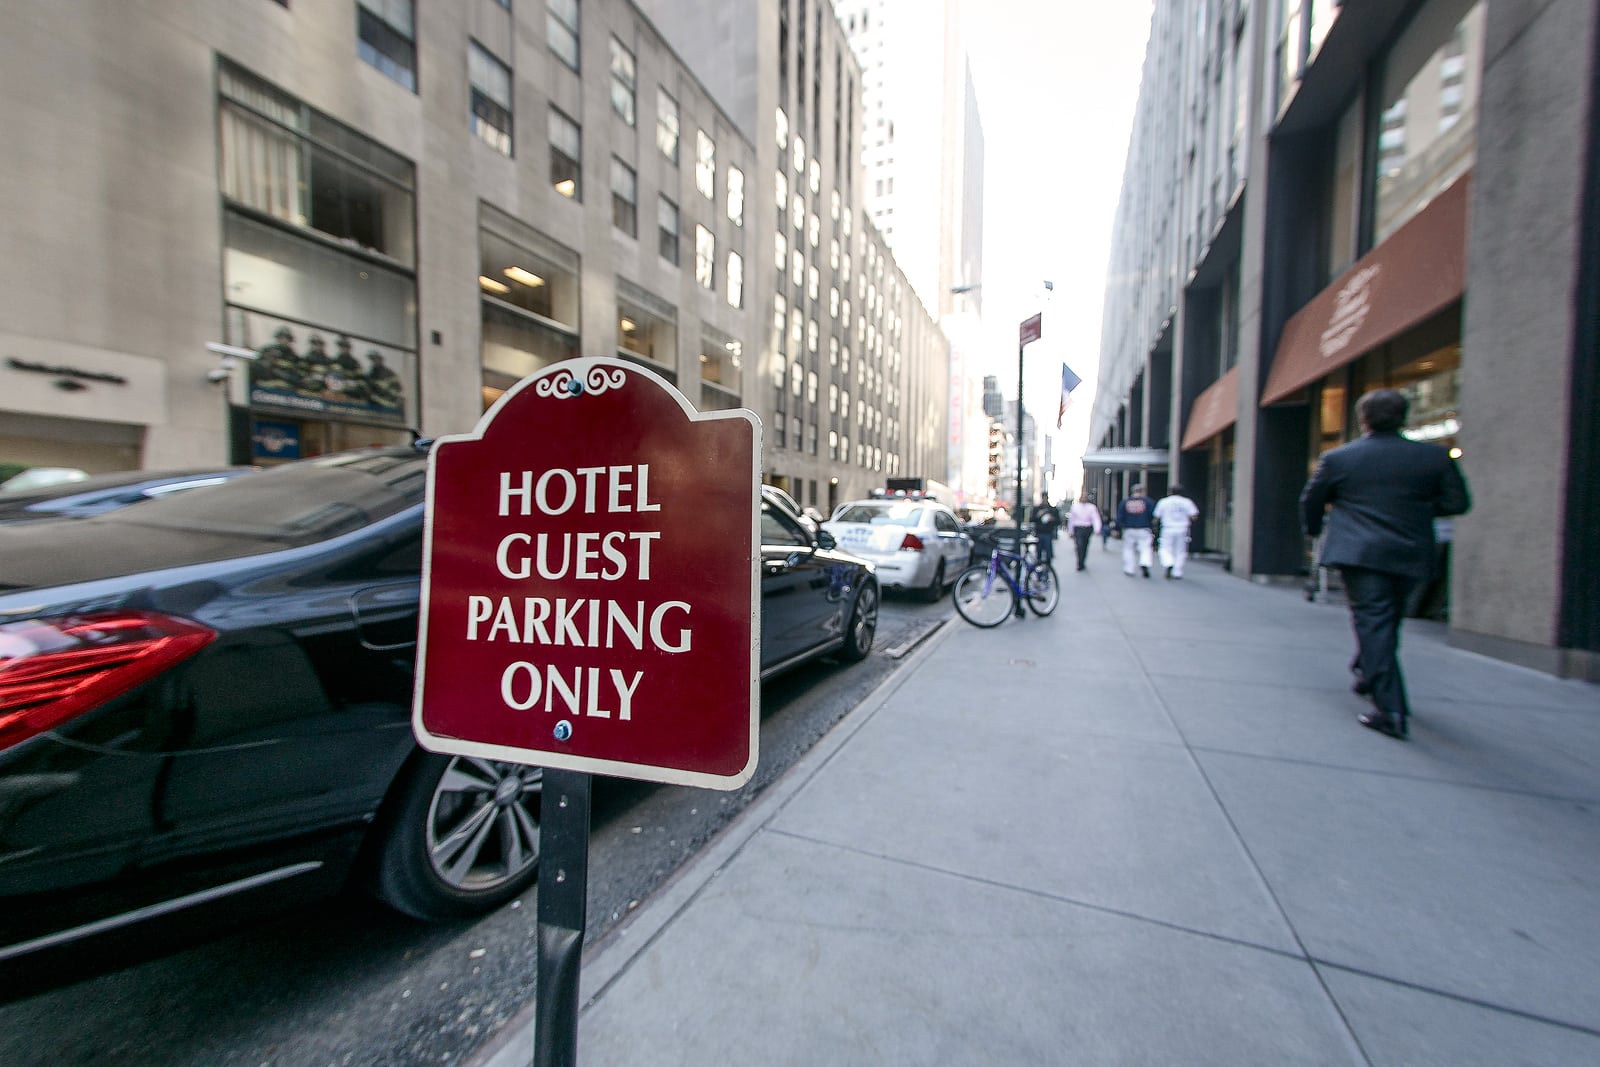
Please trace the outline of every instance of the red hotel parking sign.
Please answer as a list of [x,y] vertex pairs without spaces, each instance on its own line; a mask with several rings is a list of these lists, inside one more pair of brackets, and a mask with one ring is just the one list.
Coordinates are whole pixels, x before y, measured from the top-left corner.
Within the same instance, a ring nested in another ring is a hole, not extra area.
[[662,782],[732,790],[752,777],[757,757],[759,650],[757,555],[759,424],[750,411],[698,412],[665,380],[634,364],[603,357],[560,362],[518,383],[486,413],[473,434],[439,438],[430,455],[421,616],[413,722],[418,741],[429,750]]

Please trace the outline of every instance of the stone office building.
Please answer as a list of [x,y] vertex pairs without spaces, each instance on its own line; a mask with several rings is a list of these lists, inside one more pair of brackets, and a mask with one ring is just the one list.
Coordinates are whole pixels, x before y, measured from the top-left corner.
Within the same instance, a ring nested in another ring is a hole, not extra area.
[[1596,134],[1600,10],[1587,0],[1292,1],[1285,4],[1189,2],[1157,5],[1116,227],[1096,406],[1084,479],[1111,497],[1142,477],[1156,495],[1180,477],[1202,508],[1201,547],[1224,554],[1236,575],[1266,580],[1306,575],[1309,559],[1296,514],[1297,497],[1319,454],[1359,435],[1353,404],[1368,389],[1393,386],[1411,397],[1411,436],[1437,442],[1458,456],[1476,499],[1473,512],[1453,524],[1447,603],[1452,643],[1558,674],[1600,679],[1600,435],[1595,420],[1600,390],[1600,146]]
[[[110,469],[280,460],[467,429],[509,384],[562,357],[608,355],[636,361],[667,378],[702,408],[753,407],[765,422],[769,473],[804,455],[812,482],[876,485],[899,455],[855,428],[881,407],[862,403],[836,459],[805,446],[823,432],[813,406],[793,429],[791,396],[818,396],[817,383],[775,396],[770,272],[777,221],[772,209],[775,153],[758,148],[640,10],[624,0],[464,0],[447,4],[397,0],[182,0],[103,5],[25,4],[0,16],[0,108],[9,147],[0,168],[7,194],[0,313],[0,462]],[[814,320],[819,282],[814,268],[805,307]]]

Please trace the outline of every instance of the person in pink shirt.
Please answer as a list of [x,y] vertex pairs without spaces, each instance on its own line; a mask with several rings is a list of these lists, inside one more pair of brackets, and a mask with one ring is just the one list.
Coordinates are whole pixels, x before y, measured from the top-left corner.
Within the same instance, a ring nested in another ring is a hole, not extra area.
[[1093,502],[1092,494],[1087,494],[1075,501],[1069,510],[1067,518],[1067,528],[1075,543],[1076,563],[1076,570],[1081,571],[1086,569],[1087,550],[1094,534],[1101,529],[1101,516],[1098,508]]

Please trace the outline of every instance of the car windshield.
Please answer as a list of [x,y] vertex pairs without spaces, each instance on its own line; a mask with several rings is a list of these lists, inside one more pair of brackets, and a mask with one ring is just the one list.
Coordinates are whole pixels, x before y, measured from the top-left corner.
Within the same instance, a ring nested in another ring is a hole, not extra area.
[[835,518],[836,522],[883,525],[918,526],[924,510],[923,506],[902,502],[848,504]]
[[[181,494],[117,513],[121,522],[151,528],[189,531],[273,542],[288,546],[312,543],[366,526],[424,500],[426,477],[426,456],[412,451],[376,450],[346,453],[294,463],[213,486],[206,491]],[[118,520],[114,514],[104,521]]]

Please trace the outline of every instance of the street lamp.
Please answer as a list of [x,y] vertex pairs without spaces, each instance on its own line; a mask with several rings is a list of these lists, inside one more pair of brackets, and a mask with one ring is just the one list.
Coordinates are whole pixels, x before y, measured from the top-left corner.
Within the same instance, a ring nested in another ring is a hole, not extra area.
[[[1022,527],[1025,501],[1023,483],[1024,408],[1023,403],[1024,375],[1024,352],[1026,343],[1039,337],[1040,315],[1036,315],[1024,321],[1019,333],[1016,446],[1017,451],[1016,472],[1016,508],[1014,519],[1016,526],[1016,548],[1019,556],[1022,551]],[[972,292],[981,288],[983,283],[955,286],[949,291],[956,295]],[[1042,283],[1045,292],[1053,292],[1053,282],[1045,279]]]

